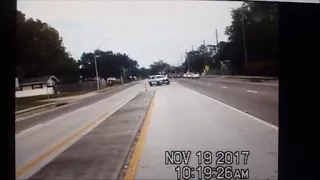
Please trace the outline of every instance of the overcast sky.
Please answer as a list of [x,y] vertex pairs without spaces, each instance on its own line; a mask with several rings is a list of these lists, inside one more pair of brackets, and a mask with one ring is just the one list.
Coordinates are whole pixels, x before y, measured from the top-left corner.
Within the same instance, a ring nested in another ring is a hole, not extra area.
[[18,10],[22,11],[28,17],[36,18],[48,23],[53,27],[58,30],[65,46],[75,59],[79,59],[82,53],[92,51],[105,41],[105,44],[99,49],[129,54],[130,57],[138,61],[140,66],[147,67],[153,62],[162,59],[172,65],[177,65],[182,53],[187,49],[190,50],[192,45],[197,48],[205,39],[206,44],[215,44],[215,29],[218,29],[218,37],[219,41],[226,41],[228,37],[224,35],[225,27],[231,24],[231,9],[241,6],[242,2],[233,2],[183,1],[90,1],[72,0],[74,1],[60,0],[51,1],[45,0],[18,0]]

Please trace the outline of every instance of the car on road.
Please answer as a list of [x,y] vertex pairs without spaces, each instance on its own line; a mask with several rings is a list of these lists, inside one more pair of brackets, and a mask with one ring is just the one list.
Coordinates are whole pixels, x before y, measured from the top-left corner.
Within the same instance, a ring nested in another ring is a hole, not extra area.
[[170,82],[169,78],[165,75],[152,75],[151,77],[150,75],[148,82],[149,80],[149,85],[151,86],[156,85],[160,85],[165,84],[169,85],[170,83]]
[[192,76],[192,78],[200,78],[200,74],[198,73],[193,73]]
[[187,73],[186,77],[188,78],[192,78],[193,76],[193,74],[191,73]]

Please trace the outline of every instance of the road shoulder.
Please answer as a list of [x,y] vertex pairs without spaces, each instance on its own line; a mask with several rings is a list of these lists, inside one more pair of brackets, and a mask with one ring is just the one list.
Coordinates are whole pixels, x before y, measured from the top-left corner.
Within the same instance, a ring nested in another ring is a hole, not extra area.
[[125,105],[90,132],[79,140],[30,178],[31,179],[112,179],[116,179],[121,171],[126,159],[132,145],[143,121],[154,93],[154,91],[149,91],[140,93]]
[[66,105],[47,110],[44,112],[40,112],[36,113],[33,115],[23,118],[22,117],[16,120],[15,126],[16,128],[15,134],[17,134],[22,131],[37,125],[38,124],[47,122],[52,120],[57,117],[62,116],[68,113],[70,113],[80,108],[91,105],[97,102],[106,98],[109,98],[118,93],[131,87],[135,85],[133,82],[132,84],[131,84],[127,86],[117,86],[114,88],[110,88],[110,89],[103,92],[96,93],[94,96],[87,97],[83,99],[80,99],[74,102],[71,102]]

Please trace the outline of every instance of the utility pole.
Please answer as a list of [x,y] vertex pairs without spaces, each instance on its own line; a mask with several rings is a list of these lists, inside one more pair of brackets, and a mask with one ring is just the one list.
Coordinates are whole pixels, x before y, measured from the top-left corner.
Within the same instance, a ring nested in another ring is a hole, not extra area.
[[218,36],[217,29],[215,29],[216,39],[216,54],[218,51]]
[[99,78],[97,65],[96,54],[96,50],[98,50],[101,46],[105,44],[106,41],[104,41],[101,45],[96,48],[93,53],[94,53],[94,57],[95,67],[96,74],[97,86],[98,90],[100,90]]
[[98,71],[97,66],[96,55],[94,50],[94,54],[95,68],[96,74],[97,86],[98,90],[100,90],[99,79]]
[[246,42],[245,38],[246,40],[245,33],[245,27],[244,18],[244,14],[243,7],[244,9],[243,5],[241,8],[242,20],[242,27],[243,43],[244,52],[245,60],[245,73],[249,73],[247,71],[248,60],[247,55]]
[[[205,52],[204,61],[204,69],[206,65],[206,54]],[[203,44],[205,47],[205,40],[203,40]]]
[[122,67],[123,73],[123,83],[125,83],[126,76],[125,75],[125,69],[126,68]]
[[187,52],[187,48],[186,51],[186,59],[188,63],[188,73],[190,69],[189,70],[189,66],[190,68],[188,55]]
[[124,84],[125,76],[125,68],[122,66],[121,65],[120,72],[122,72],[120,77],[121,83],[122,84]]

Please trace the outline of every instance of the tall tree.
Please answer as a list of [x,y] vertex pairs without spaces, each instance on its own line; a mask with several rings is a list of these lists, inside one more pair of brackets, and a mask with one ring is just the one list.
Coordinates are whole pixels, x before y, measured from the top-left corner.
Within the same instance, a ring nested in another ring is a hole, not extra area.
[[[104,51],[98,50],[94,53],[96,54],[96,58],[99,75],[99,77],[106,79],[106,78],[111,77],[115,77],[120,78],[121,75],[125,75],[127,79],[130,76],[137,76],[138,74],[138,69],[139,65],[137,61],[130,58],[128,55],[119,53],[114,53],[111,51]],[[83,53],[79,61],[78,60],[78,64],[80,68],[82,79],[86,80],[87,79],[96,78],[95,69],[94,55],[93,51],[88,53]]]
[[150,70],[151,74],[158,74],[163,72],[168,73],[170,70],[170,65],[162,60],[158,60],[160,61],[157,61],[150,65]]
[[73,82],[77,81],[79,77],[79,73],[76,61],[72,58],[68,52],[66,52],[66,48],[63,46],[62,39],[59,35],[58,31],[46,23],[39,20],[35,20],[31,18],[26,18],[24,14],[17,10],[17,31],[16,36],[17,48],[18,60],[16,66],[16,75],[21,80],[29,78],[37,77],[45,75],[55,75],[63,81],[61,82]]
[[[242,7],[232,10],[232,24],[226,28],[225,34],[229,36],[229,43],[226,50],[218,52],[228,54],[232,61],[232,63],[236,68],[238,73],[242,74],[245,73],[249,75],[277,75],[278,59],[277,59],[279,51],[278,40],[278,8],[276,3],[256,2],[247,2]],[[244,36],[245,34],[245,45],[247,50],[248,64],[248,72],[244,72],[244,62],[245,58],[244,53]],[[220,59],[224,56],[220,54]]]
[[187,52],[186,53],[186,57],[185,61],[182,65],[187,72],[188,68],[189,67],[190,72],[196,72],[200,73],[204,71],[205,65],[207,65],[212,66],[213,62],[213,58],[215,47],[214,45],[205,45],[201,44],[197,49],[198,50],[194,50]]

